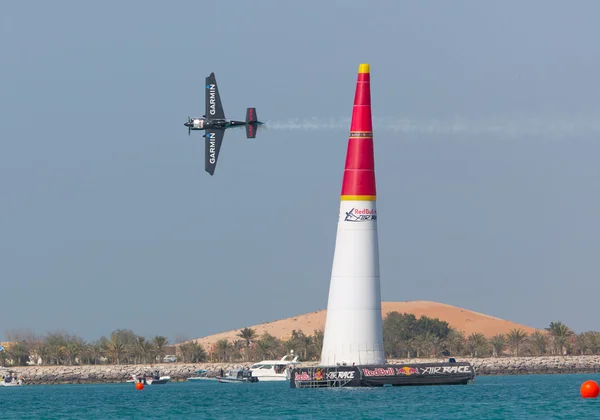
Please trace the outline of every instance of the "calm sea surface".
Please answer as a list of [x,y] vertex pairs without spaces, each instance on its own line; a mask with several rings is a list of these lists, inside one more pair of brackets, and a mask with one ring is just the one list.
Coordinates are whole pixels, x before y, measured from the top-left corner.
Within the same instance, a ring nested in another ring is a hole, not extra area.
[[79,385],[44,385],[16,387],[0,387],[0,419],[103,419],[126,418],[151,419],[155,418],[258,419],[268,418],[287,419],[395,419],[399,418],[418,419],[600,419],[600,399],[587,400],[580,397],[579,389],[584,380],[591,379],[600,383],[600,374],[586,375],[545,375],[477,377],[475,383],[464,386],[398,387],[347,389],[290,389],[287,383],[224,384],[214,382],[196,382],[170,383],[163,386],[147,386],[140,392],[131,384]]

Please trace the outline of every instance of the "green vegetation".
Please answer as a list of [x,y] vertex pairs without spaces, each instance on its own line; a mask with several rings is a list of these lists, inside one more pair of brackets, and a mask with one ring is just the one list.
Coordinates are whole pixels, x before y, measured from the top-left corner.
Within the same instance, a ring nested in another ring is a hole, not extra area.
[[522,329],[513,329],[506,334],[500,334],[487,338],[482,333],[474,333],[468,336],[450,327],[447,322],[423,316],[417,320],[413,314],[390,312],[383,322],[384,346],[387,358],[395,358],[458,356],[482,357],[566,355],[600,354],[600,333],[593,331],[576,334],[560,321],[552,322],[544,332],[537,331],[530,335]]
[[[176,354],[178,362],[196,363],[205,362],[246,362],[280,358],[292,350],[303,360],[319,360],[323,341],[323,330],[314,330],[313,335],[307,335],[302,331],[294,329],[288,339],[282,340],[266,332],[259,336],[253,328],[242,328],[237,335],[238,339],[231,341],[224,339],[217,342],[207,349],[195,342],[180,338],[177,345],[170,345],[165,337],[159,335],[149,340],[126,329],[115,330],[109,336],[89,343],[78,337],[63,333],[51,333],[42,338],[37,338],[31,334],[8,333],[9,342],[5,351],[0,353],[0,364],[18,366],[30,364],[55,365],[110,364],[144,364],[161,362],[166,354]],[[474,333],[468,336],[450,327],[447,322],[423,316],[417,319],[413,314],[392,312],[383,319],[384,350],[387,358],[418,358],[459,356],[484,357],[600,354],[600,332],[592,331],[576,334],[560,321],[553,321],[545,331],[537,331],[530,335],[521,329],[513,329],[506,334],[500,334],[487,338],[482,333]]]
[[[5,352],[0,352],[0,361],[2,365],[24,366],[28,364],[55,365],[112,364],[133,364],[154,363],[162,361],[167,351],[168,341],[164,336],[156,336],[149,340],[127,329],[119,329],[112,332],[109,337],[102,337],[94,342],[85,342],[82,338],[64,333],[59,332],[49,333],[43,338],[38,338],[32,334],[10,333]],[[197,362],[206,360],[206,354],[200,345],[193,343],[184,343],[179,348],[179,359],[184,361]]]
[[241,338],[230,343],[228,340],[219,340],[209,351],[209,361],[220,362],[224,362],[257,361],[267,359],[280,359],[282,355],[289,354],[290,350],[294,350],[295,354],[299,356],[301,360],[314,360],[320,357],[320,353],[323,341],[323,332],[319,330],[315,330],[313,335],[305,335],[304,332],[293,330],[288,340],[282,340],[277,338],[266,332],[259,336],[257,335],[256,331],[250,328],[244,328],[236,335]]

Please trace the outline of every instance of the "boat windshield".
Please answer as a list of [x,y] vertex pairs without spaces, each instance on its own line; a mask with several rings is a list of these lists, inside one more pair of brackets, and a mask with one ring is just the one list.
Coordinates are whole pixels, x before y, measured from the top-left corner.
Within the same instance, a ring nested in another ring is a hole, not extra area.
[[286,368],[286,366],[284,365],[275,365],[274,367],[275,373],[279,374],[284,372]]

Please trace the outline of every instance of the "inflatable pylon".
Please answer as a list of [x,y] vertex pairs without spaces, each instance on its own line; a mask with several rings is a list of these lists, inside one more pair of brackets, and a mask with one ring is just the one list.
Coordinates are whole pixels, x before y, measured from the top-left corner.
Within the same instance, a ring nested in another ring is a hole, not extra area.
[[376,200],[376,190],[372,125],[370,85],[370,64],[359,64],[358,75],[342,187],[339,217],[328,300],[325,330],[320,364],[327,366],[342,364],[368,365],[385,363],[383,343],[378,240]]

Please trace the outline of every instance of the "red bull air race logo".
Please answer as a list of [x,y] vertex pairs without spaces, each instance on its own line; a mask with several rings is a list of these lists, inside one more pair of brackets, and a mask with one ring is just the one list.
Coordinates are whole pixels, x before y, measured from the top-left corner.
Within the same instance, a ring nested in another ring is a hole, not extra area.
[[397,376],[402,375],[402,376],[414,374],[420,374],[418,368],[408,367],[397,368],[391,367],[385,368],[376,368],[374,369],[362,368],[364,376],[368,377],[377,376]]
[[350,211],[346,212],[346,215],[344,221],[353,222],[358,222],[373,221],[377,220],[376,209],[370,209],[366,208],[364,209],[352,208]]
[[405,366],[398,368],[392,367],[376,368],[372,369],[364,368],[362,370],[365,377],[399,376],[409,376],[414,374],[421,375],[457,374],[462,373],[471,373],[472,371],[470,366],[464,365],[459,366],[437,366],[415,367]]
[[333,381],[338,380],[350,380],[354,379],[355,372],[353,370],[347,371],[324,371],[319,368],[318,367],[313,376],[311,373],[306,371],[296,372],[294,377],[296,381],[305,381],[314,380],[319,381],[324,380],[329,380]]

